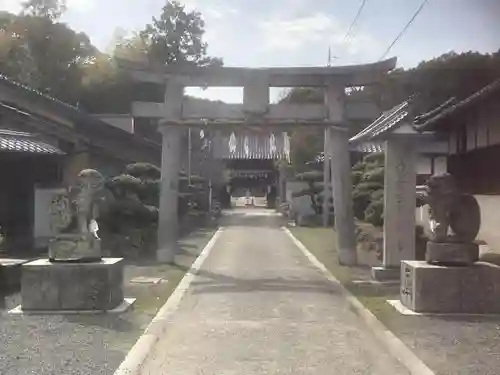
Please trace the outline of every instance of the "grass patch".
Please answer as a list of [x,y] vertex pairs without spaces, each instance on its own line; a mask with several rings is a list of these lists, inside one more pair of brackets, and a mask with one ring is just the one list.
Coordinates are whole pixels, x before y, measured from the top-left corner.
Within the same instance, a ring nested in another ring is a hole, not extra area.
[[384,286],[373,284],[357,284],[352,281],[371,280],[371,273],[369,267],[349,267],[343,266],[338,263],[338,256],[336,246],[336,233],[330,228],[319,228],[291,227],[289,229],[296,238],[305,245],[310,252],[343,284],[345,288],[355,296],[367,308],[384,323],[388,323],[397,314],[391,306],[385,302],[388,299],[393,299],[399,297],[399,285],[391,286]]
[[127,287],[128,295],[132,295],[137,299],[134,307],[135,311],[151,315],[155,315],[160,308],[167,300],[185,274],[186,271],[172,266],[167,270],[164,269],[162,277],[164,277],[165,281],[161,283],[152,285],[142,284],[131,284]]

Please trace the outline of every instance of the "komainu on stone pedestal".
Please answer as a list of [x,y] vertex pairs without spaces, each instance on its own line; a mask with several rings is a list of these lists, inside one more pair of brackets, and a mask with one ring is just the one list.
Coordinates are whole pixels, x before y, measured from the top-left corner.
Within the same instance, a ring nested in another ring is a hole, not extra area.
[[92,169],[87,169],[80,172],[76,186],[64,189],[53,198],[50,210],[51,226],[55,236],[49,243],[49,261],[54,262],[93,262],[101,260],[101,241],[97,233],[98,227],[96,219],[99,215],[99,204],[104,201],[105,192],[103,176],[97,171]]
[[429,205],[430,220],[432,235],[427,245],[426,260],[430,264],[453,265],[469,265],[475,263],[479,258],[479,247],[474,241],[480,229],[480,208],[478,203],[472,195],[464,194],[460,192],[452,175],[445,173],[432,176],[429,180],[427,186],[427,194],[423,199],[421,203]]

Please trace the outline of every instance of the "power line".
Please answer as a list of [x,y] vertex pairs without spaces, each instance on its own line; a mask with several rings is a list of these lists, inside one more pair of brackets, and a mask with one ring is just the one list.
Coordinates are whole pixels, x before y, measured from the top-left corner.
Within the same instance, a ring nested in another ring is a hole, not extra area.
[[349,27],[342,41],[342,43],[344,42],[351,33],[365,6],[367,2],[367,0],[363,0],[361,4],[355,17]]
[[[355,17],[351,23],[342,40],[341,44],[343,44],[346,40],[351,34],[353,29],[361,14],[367,2],[367,0],[363,0],[359,8]],[[327,66],[331,66],[331,59],[332,61],[331,50],[329,46],[328,59]],[[334,57],[337,58],[339,57]]]
[[380,57],[379,61],[385,58],[386,56],[411,25],[416,18],[420,13],[428,2],[428,0],[424,0],[420,6],[416,11],[412,17],[399,34],[389,46],[382,56]]

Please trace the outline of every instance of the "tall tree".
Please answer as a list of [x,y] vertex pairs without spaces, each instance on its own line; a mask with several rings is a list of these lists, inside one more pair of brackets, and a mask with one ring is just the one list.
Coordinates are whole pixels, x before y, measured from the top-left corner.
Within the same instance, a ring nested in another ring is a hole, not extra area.
[[4,17],[2,23],[0,17],[0,31],[3,35],[0,54],[6,57],[0,63],[0,70],[12,78],[38,89],[60,99],[72,103],[76,103],[82,78],[82,67],[93,59],[96,53],[96,48],[92,46],[88,37],[82,33],[77,33],[64,24],[53,21],[52,18],[26,15]]
[[47,19],[55,20],[59,19],[63,13],[67,10],[67,0],[27,0],[22,3],[23,7],[22,13],[26,15],[32,15],[30,16],[49,18]]
[[[112,57],[141,62],[148,62],[153,65],[160,66],[175,64],[205,66],[221,65],[223,60],[207,56],[207,43],[203,40],[205,24],[199,12],[187,12],[184,6],[175,1],[168,1],[158,18],[154,17],[151,23],[145,26],[143,30],[127,37],[121,32],[117,33]],[[123,74],[116,70],[116,66],[112,60],[100,57],[86,67],[86,82],[80,104],[90,112],[101,112],[129,113],[132,99],[150,101],[163,100],[163,87],[156,85],[135,87]],[[149,127],[149,122],[145,121],[145,127]]]
[[159,18],[154,17],[151,24],[147,25],[140,35],[147,48],[148,57],[151,63],[164,65],[175,64],[180,64],[184,65],[189,64],[201,66],[222,65],[222,59],[207,56],[207,44],[203,39],[205,23],[200,13],[196,11],[186,12],[185,6],[176,1],[168,1],[164,7]]

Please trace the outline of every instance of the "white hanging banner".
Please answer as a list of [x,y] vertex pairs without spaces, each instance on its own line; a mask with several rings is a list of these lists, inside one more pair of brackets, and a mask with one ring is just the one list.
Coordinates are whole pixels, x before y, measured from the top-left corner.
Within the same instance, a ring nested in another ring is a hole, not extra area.
[[284,143],[283,150],[287,159],[288,162],[290,162],[290,140],[288,136],[287,132],[283,132],[283,139]]
[[249,141],[248,136],[245,136],[244,141],[244,148],[245,156],[248,157],[250,152],[249,145]]
[[235,153],[236,151],[237,146],[237,142],[236,137],[234,132],[232,132],[229,139],[229,150],[231,153]]
[[276,153],[277,149],[276,140],[274,133],[271,133],[270,140],[270,151],[272,155]]

